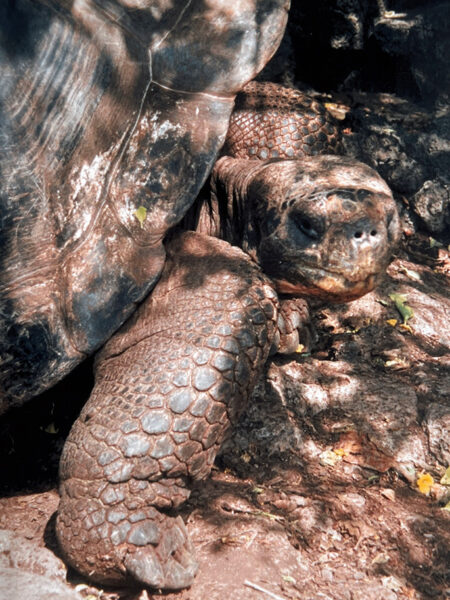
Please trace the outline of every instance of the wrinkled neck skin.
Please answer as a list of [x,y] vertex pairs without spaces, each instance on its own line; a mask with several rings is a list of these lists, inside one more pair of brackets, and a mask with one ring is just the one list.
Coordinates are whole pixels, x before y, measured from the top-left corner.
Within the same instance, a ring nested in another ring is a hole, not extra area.
[[241,248],[257,263],[257,249],[260,237],[256,216],[256,208],[248,191],[249,186],[257,174],[264,170],[266,165],[259,160],[237,159],[222,156],[217,162],[211,176],[210,185],[210,197],[202,200],[196,208],[196,215],[188,225],[200,233],[226,240],[231,244]]

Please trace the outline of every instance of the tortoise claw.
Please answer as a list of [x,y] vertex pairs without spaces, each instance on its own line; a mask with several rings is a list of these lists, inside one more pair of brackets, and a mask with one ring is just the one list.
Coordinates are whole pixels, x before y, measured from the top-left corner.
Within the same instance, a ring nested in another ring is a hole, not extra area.
[[271,351],[271,355],[278,353],[287,355],[298,351],[300,344],[303,352],[310,352],[313,345],[317,340],[317,336],[309,315],[309,310],[308,303],[302,298],[281,299],[277,323],[277,329]]
[[124,562],[128,575],[139,582],[151,587],[172,590],[182,589],[191,585],[198,569],[198,564],[195,558],[194,550],[181,517],[171,520],[171,527],[163,532],[159,543],[156,547],[149,545],[137,549],[128,553]]

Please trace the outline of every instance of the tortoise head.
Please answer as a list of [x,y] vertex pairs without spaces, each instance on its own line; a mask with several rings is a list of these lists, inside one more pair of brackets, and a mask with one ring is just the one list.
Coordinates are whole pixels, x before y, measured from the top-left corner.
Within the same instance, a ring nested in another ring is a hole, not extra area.
[[352,159],[333,156],[323,156],[297,160],[270,161],[253,165],[248,175],[236,177],[238,194],[234,193],[234,221],[240,221],[240,239],[242,247],[258,262],[266,274],[271,277],[278,292],[289,295],[315,297],[325,301],[345,302],[359,297],[372,290],[379,282],[390,260],[391,255],[400,235],[399,217],[390,189],[374,170]]

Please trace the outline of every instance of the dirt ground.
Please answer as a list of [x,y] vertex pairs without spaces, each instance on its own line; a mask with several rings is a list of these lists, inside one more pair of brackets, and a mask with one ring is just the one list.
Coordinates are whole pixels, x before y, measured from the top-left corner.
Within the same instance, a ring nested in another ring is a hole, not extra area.
[[[428,238],[413,238],[392,264],[385,282],[377,291],[347,306],[316,309],[313,317],[319,338],[311,353],[273,358],[232,436],[223,449],[210,479],[197,484],[181,512],[198,552],[200,571],[191,589],[163,596],[168,600],[210,600],[228,598],[239,600],[289,599],[310,600],[426,599],[450,597],[450,512],[444,507],[450,498],[449,481],[444,478],[450,461],[450,339],[449,258],[445,248],[430,247]],[[58,554],[53,531],[54,514],[57,507],[57,463],[64,439],[92,383],[89,364],[84,366],[50,392],[0,421],[2,467],[0,509],[0,526]],[[99,590],[69,570],[68,580],[81,597],[128,600],[160,597],[145,590]],[[391,294],[401,294],[414,313],[405,324]]]

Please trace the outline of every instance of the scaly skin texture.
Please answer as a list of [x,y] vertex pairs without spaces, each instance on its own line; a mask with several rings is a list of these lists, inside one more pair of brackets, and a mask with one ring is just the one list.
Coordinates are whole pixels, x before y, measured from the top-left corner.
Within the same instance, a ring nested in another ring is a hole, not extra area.
[[253,80],[237,96],[234,110],[231,117],[226,141],[222,154],[240,158],[256,158],[262,160],[273,158],[287,158],[312,156],[325,153],[332,154],[341,152],[340,133],[337,122],[324,107],[310,96],[297,90],[270,83],[260,83]]
[[97,359],[95,388],[69,436],[61,460],[61,501],[57,522],[57,534],[65,555],[71,564],[97,581],[122,584],[132,579],[157,588],[177,589],[190,584],[198,567],[181,518],[169,517],[158,510],[176,507],[189,497],[188,480],[205,478],[209,473],[218,449],[231,424],[242,409],[266,360],[276,330],[277,298],[268,280],[243,252],[219,240],[193,233],[182,233],[167,245],[168,258],[162,277],[153,293],[141,306],[134,316],[105,347]]

